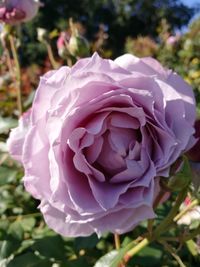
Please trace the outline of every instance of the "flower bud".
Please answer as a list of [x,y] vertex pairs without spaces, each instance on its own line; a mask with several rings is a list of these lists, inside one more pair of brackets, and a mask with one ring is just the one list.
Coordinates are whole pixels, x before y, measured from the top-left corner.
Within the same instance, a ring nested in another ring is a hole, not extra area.
[[76,31],[71,37],[69,41],[68,48],[71,54],[76,57],[80,57],[80,58],[89,56],[89,44],[87,40]]

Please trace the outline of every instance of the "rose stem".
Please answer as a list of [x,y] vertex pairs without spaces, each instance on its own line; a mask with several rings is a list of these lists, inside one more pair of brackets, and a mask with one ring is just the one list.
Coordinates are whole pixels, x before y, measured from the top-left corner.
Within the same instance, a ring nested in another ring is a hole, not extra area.
[[9,49],[6,47],[4,47],[6,60],[10,75],[13,77],[13,72],[11,59]]
[[191,209],[197,205],[198,205],[199,201],[196,199],[194,200],[184,209],[178,214],[175,216],[174,221],[175,222],[176,222],[186,213]]
[[120,239],[119,235],[115,233],[114,235],[115,247],[118,251],[120,248]]
[[148,238],[144,238],[139,244],[135,246],[126,253],[125,257],[130,259],[132,257],[141,250],[149,244],[150,242]]
[[188,189],[187,187],[181,191],[177,197],[176,201],[172,209],[167,216],[152,234],[151,239],[150,237],[145,238],[138,244],[131,249],[125,254],[124,259],[128,259],[128,260],[145,247],[153,241],[158,240],[158,239],[162,233],[166,231],[173,221],[174,217],[176,214],[181,204],[185,198],[187,194],[187,189]]
[[46,43],[46,46],[48,54],[49,59],[51,64],[54,69],[57,69],[58,67],[58,65],[54,57],[51,45],[48,43]]
[[19,118],[21,116],[23,111],[22,104],[22,98],[21,93],[22,89],[21,72],[19,60],[17,52],[17,48],[16,48],[14,39],[11,33],[9,36],[10,46],[11,44],[11,49],[15,63],[16,70],[16,74],[17,96],[17,102],[19,114]]
[[72,67],[73,63],[72,65],[72,61],[68,56],[67,58],[67,65],[70,67]]
[[177,197],[175,204],[167,216],[163,221],[157,228],[153,234],[153,239],[157,239],[162,233],[163,231],[167,231],[166,230],[171,223],[172,223],[174,218],[176,214],[179,209],[180,206],[184,200],[187,195],[187,192],[188,186],[181,191]]
[[200,234],[200,225],[199,227],[190,233],[184,236],[182,240],[183,240],[183,242],[187,241],[194,238],[198,235]]
[[[162,199],[164,195],[167,191],[168,190],[162,189],[161,189],[155,200],[153,204],[153,209],[156,209]],[[153,229],[154,219],[149,219],[148,222],[148,231],[151,237]]]
[[182,261],[180,257],[173,251],[173,249],[167,242],[163,241],[159,241],[159,243],[161,243],[164,247],[172,256],[176,260],[180,267],[186,267],[186,266]]

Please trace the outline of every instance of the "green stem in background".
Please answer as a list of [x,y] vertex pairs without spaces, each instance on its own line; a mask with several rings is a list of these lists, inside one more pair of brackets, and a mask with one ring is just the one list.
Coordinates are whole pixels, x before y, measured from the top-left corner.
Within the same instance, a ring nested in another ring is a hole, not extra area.
[[9,36],[9,38],[10,44],[13,57],[15,63],[16,73],[16,80],[17,98],[17,102],[19,114],[19,118],[21,116],[23,112],[22,101],[22,87],[21,74],[21,70],[18,56],[14,38],[11,33]]
[[148,233],[151,238],[153,230],[154,219],[149,219],[147,223],[147,227]]
[[9,50],[7,47],[4,47],[5,54],[6,60],[6,61],[10,75],[13,77],[13,72],[12,63]]
[[199,227],[190,233],[182,237],[184,238],[183,239],[182,238],[183,242],[185,242],[196,237],[196,236],[200,234],[200,225]]
[[174,205],[171,210],[167,216],[149,237],[144,238],[143,240],[132,248],[125,254],[124,258],[129,260],[132,257],[141,250],[152,242],[159,239],[160,235],[168,229],[171,225],[176,214],[179,209],[180,206],[184,200],[187,194],[188,186],[181,191],[177,197],[176,201]]
[[119,250],[121,246],[120,243],[120,236],[118,234],[114,234],[115,247],[118,251]]
[[66,58],[68,59],[66,59],[68,67],[72,67],[73,63],[72,64],[72,59],[68,57]]
[[188,187],[186,187],[181,191],[177,197],[176,201],[174,205],[171,210],[167,216],[162,222],[156,229],[153,234],[153,239],[156,240],[162,233],[166,231],[169,226],[173,223],[174,217],[175,217],[177,212],[178,212],[180,206],[184,200],[187,195]]
[[131,258],[132,257],[145,247],[150,243],[150,240],[148,238],[144,238],[143,240],[127,252],[125,257],[127,258]]
[[9,221],[20,219],[28,218],[37,217],[41,217],[42,216],[41,213],[33,213],[31,214],[27,214],[23,215],[22,213],[22,215],[10,216],[3,218],[1,218],[2,221],[11,220]]
[[178,214],[175,216],[174,221],[176,222],[186,213],[191,209],[197,205],[198,205],[199,201],[196,199],[194,200],[184,209]]
[[174,250],[167,242],[163,241],[159,241],[159,243],[161,243],[168,252],[172,255],[179,265],[181,267],[186,267],[186,266],[182,261],[180,257],[178,256]]
[[54,69],[57,69],[58,68],[58,64],[55,59],[53,53],[51,46],[49,43],[45,42],[48,54],[49,59],[51,64]]

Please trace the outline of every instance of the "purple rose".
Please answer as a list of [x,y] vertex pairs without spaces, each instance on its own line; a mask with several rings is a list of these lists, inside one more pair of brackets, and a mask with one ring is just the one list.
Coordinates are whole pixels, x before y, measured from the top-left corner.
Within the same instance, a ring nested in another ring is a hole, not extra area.
[[41,6],[41,2],[40,4],[39,0],[3,0],[1,4],[0,2],[0,21],[2,21],[9,24],[15,24],[31,20],[37,13],[40,6]]
[[[121,234],[131,230],[142,221],[154,217],[153,202],[159,191],[158,180],[169,176],[170,167],[182,153],[189,149],[194,143],[194,138],[195,102],[192,90],[177,74],[165,69],[155,60],[151,58],[138,58],[128,54],[120,57],[114,61],[100,58],[96,53],[91,58],[81,59],[72,68],[63,67],[56,71],[51,71],[42,77],[30,113],[29,123],[24,130],[13,130],[8,142],[11,154],[23,163],[25,170],[24,183],[27,190],[36,198],[41,200],[40,208],[48,225],[60,234],[67,236],[87,236],[96,231],[100,236],[105,230]],[[18,139],[17,133],[22,134]]]

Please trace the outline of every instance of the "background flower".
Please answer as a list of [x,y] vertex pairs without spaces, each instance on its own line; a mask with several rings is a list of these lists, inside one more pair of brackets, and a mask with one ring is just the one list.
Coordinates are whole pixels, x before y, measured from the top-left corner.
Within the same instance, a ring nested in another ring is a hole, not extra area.
[[[177,74],[165,69],[155,60],[151,58],[144,58],[140,59],[127,54],[118,58],[114,61],[102,59],[95,53],[91,58],[79,60],[72,68],[63,67],[56,71],[49,72],[42,78],[33,103],[28,130],[24,138],[24,142],[20,141],[22,155],[17,157],[23,162],[25,170],[24,184],[27,190],[36,198],[41,200],[40,208],[48,225],[61,234],[69,236],[89,235],[94,232],[101,234],[106,231],[118,233],[124,233],[131,230],[141,221],[154,217],[153,202],[159,191],[158,176],[168,177],[171,164],[175,162],[180,155],[191,147],[194,143],[193,135],[194,131],[193,125],[195,118],[195,104],[192,90]],[[15,151],[10,145],[10,150],[15,158]]]
[[15,24],[31,20],[37,13],[40,6],[41,6],[41,2],[40,4],[39,0],[3,0],[1,4],[0,2],[0,21],[2,21],[9,24]]

